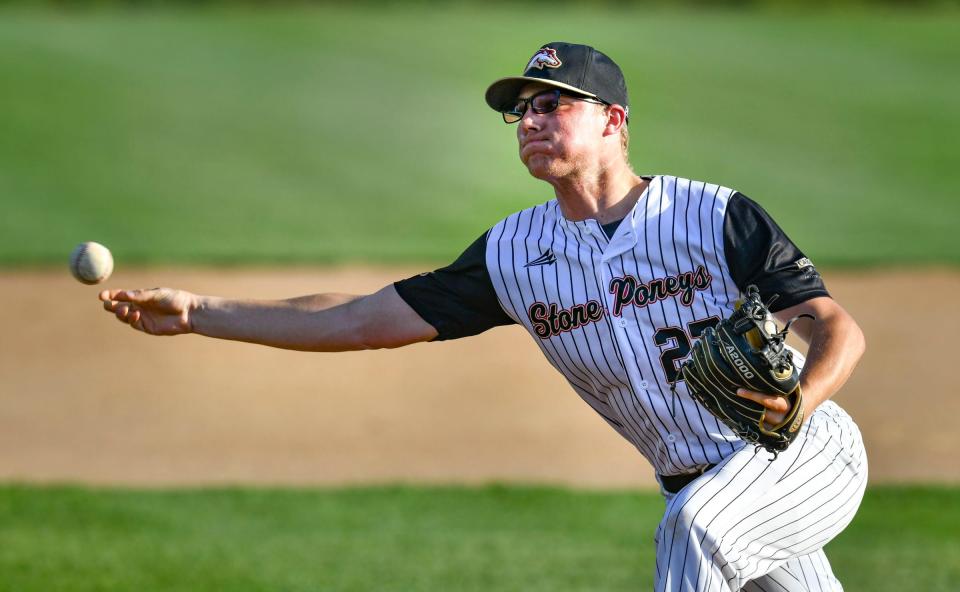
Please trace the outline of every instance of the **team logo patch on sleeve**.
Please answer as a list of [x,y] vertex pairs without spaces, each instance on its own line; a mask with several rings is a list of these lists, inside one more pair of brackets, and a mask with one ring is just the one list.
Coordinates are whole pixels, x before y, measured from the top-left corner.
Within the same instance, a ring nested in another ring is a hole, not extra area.
[[552,68],[559,68],[562,64],[555,49],[549,48],[542,48],[535,54],[533,56],[528,63],[526,70],[533,68],[536,68],[541,70],[545,67]]

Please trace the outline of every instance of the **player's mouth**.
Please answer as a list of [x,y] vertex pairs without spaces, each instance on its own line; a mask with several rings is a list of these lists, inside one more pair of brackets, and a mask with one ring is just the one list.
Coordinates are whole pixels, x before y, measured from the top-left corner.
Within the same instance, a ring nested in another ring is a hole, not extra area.
[[520,154],[523,159],[530,155],[537,152],[549,152],[551,148],[551,141],[544,139],[534,139],[521,142]]

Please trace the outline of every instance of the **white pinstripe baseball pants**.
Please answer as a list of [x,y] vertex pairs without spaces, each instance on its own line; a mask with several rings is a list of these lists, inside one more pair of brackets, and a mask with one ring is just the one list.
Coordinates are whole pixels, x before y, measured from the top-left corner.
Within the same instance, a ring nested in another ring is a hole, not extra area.
[[666,510],[656,534],[656,592],[727,592],[731,591],[766,592],[842,591],[842,587],[834,576],[822,548],[850,523],[862,499],[867,479],[867,463],[860,432],[850,417],[830,400],[821,405],[809,419],[795,442],[773,462],[769,453],[747,445],[674,495],[666,494]]

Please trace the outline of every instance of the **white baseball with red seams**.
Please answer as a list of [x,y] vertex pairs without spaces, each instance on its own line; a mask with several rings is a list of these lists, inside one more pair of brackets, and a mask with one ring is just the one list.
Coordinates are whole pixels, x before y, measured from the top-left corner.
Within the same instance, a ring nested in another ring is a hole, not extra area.
[[112,255],[109,249],[100,243],[89,241],[78,244],[70,255],[70,269],[73,276],[82,283],[90,285],[97,284],[109,278],[114,268],[114,263]]

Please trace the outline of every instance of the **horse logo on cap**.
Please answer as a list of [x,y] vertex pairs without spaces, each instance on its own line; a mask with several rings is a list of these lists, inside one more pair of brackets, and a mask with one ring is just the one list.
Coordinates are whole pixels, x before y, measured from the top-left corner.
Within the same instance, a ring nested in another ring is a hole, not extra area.
[[563,64],[556,54],[556,50],[548,47],[546,47],[539,50],[530,60],[526,68],[528,70],[534,67],[541,70],[545,67],[552,68],[558,68]]

